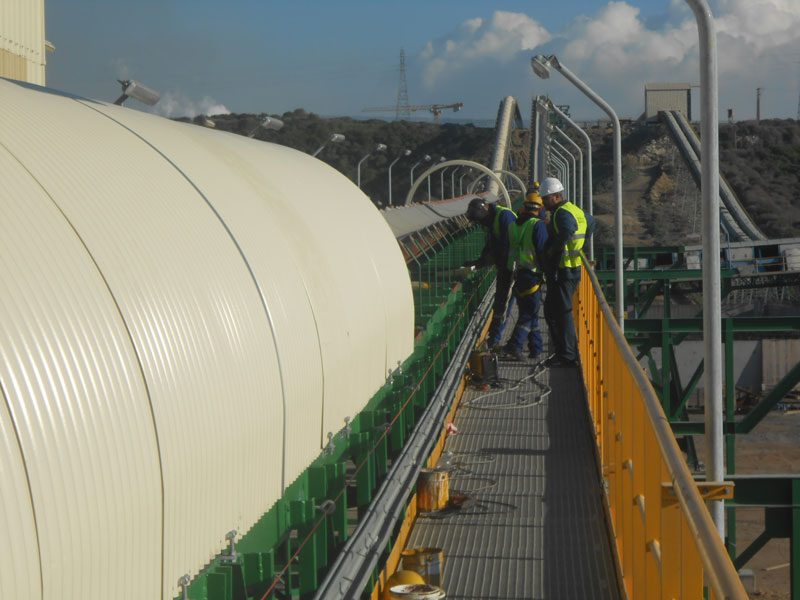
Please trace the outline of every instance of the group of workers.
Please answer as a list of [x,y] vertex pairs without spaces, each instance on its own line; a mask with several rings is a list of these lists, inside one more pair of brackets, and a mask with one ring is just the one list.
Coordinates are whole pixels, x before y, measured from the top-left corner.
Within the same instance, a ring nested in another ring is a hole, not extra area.
[[[492,350],[515,360],[524,360],[523,347],[527,344],[529,358],[539,358],[544,346],[538,324],[542,285],[546,284],[544,314],[554,352],[543,364],[554,367],[576,366],[578,359],[577,337],[572,312],[572,300],[581,276],[581,250],[594,229],[595,219],[563,197],[564,185],[556,178],[548,178],[527,191],[518,216],[508,208],[475,197],[468,206],[467,217],[487,229],[487,242],[479,258],[468,264],[480,267],[494,264],[497,270],[496,292],[487,341]],[[518,319],[505,346],[499,344],[514,302],[518,305]]]

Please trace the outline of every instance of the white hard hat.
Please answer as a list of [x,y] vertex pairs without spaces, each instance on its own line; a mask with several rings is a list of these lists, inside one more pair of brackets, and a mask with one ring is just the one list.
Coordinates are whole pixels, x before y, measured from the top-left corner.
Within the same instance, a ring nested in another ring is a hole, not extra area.
[[553,194],[562,192],[564,189],[564,187],[558,178],[550,177],[543,180],[538,191],[540,197],[544,197]]

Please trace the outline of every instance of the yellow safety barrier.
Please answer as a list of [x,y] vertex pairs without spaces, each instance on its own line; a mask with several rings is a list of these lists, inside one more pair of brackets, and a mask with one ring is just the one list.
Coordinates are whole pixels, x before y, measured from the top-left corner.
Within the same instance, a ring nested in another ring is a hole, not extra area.
[[575,321],[589,409],[594,428],[598,463],[605,487],[605,503],[622,589],[628,598],[702,599],[704,583],[710,588],[708,598],[744,599],[748,597],[703,501],[732,497],[733,485],[729,482],[712,482],[698,487],[687,467],[656,394],[619,328],[591,268],[585,268],[574,307]]

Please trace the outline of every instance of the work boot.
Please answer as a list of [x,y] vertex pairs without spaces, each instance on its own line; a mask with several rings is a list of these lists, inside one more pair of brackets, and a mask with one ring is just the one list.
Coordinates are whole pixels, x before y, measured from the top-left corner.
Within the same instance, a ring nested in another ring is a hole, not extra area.
[[515,361],[519,361],[520,362],[524,361],[524,357],[520,348],[516,348],[506,345],[503,349],[503,354],[507,357]]

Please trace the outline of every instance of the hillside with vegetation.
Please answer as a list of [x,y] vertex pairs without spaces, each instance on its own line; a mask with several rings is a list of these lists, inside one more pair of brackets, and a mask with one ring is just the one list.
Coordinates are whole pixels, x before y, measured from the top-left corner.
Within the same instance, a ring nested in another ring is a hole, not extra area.
[[[387,145],[386,151],[373,153],[361,166],[361,188],[379,207],[388,204],[388,166],[408,148],[413,153],[398,160],[392,170],[392,200],[395,205],[404,200],[410,188],[410,168],[427,154],[435,162],[443,156],[447,159],[470,159],[485,165],[489,162],[494,140],[493,129],[465,125],[424,123],[403,121],[359,120],[348,118],[323,118],[300,109],[278,116],[285,124],[279,131],[260,129],[257,124],[264,115],[232,114],[215,116],[213,120],[217,129],[246,135],[255,129],[255,139],[277,143],[311,154],[335,133],[344,134],[345,142],[328,144],[317,157],[356,182],[358,162],[380,143]],[[431,193],[433,198],[439,199],[440,189],[438,177],[434,177]],[[416,167],[414,174],[417,179],[432,163],[423,162]],[[446,186],[448,193],[451,186],[448,179]],[[423,195],[427,200],[427,187]]]
[[[467,159],[488,165],[494,142],[494,129],[465,125],[338,118],[325,118],[299,109],[279,116],[286,123],[280,131],[257,128],[261,115],[235,114],[214,116],[216,128],[244,135],[254,130],[256,139],[273,142],[311,153],[335,132],[346,136],[346,142],[328,144],[318,157],[355,181],[357,163],[379,143],[387,144],[388,151],[375,153],[361,165],[362,190],[380,207],[388,203],[388,165],[409,147],[413,154],[399,160],[392,170],[392,200],[396,204],[403,200],[410,188],[410,168],[427,153],[435,161],[443,156],[448,159]],[[700,243],[700,191],[663,125],[632,125],[623,128],[623,202],[625,243],[639,245],[681,245]],[[771,238],[800,236],[800,123],[792,120],[762,120],[759,125],[752,121],[720,126],[720,159],[721,171],[757,225]],[[598,218],[597,243],[613,244],[612,130],[596,127],[588,131],[593,142],[594,213]],[[440,196],[439,179],[434,176],[431,191],[434,199]],[[414,171],[417,178],[431,163],[421,163]],[[426,188],[416,199],[428,196]]]

